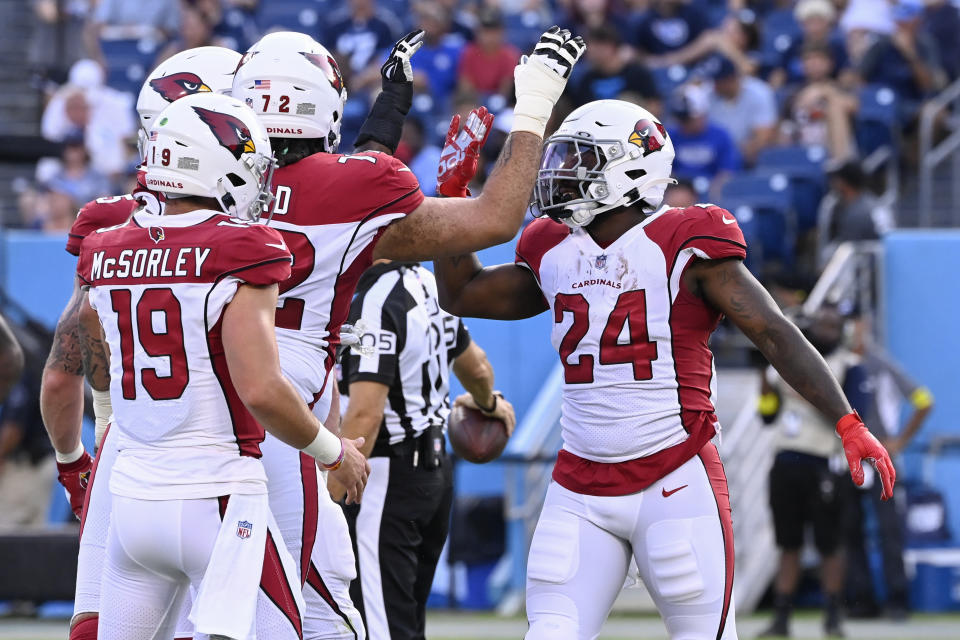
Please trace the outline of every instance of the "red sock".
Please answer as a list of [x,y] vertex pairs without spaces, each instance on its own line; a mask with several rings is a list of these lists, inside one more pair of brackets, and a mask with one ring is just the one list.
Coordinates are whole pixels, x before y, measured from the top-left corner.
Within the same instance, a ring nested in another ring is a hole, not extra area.
[[98,616],[94,616],[83,620],[79,622],[70,629],[69,640],[97,640],[98,624]]

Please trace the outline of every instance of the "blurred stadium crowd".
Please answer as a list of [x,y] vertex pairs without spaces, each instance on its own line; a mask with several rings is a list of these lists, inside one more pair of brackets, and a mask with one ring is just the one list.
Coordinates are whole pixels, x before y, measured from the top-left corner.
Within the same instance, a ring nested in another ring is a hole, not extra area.
[[[894,189],[881,161],[909,171],[916,162],[917,117],[922,104],[960,73],[960,10],[949,0],[504,0],[151,0],[31,0],[37,25],[28,59],[46,95],[41,131],[46,139],[62,144],[62,156],[39,161],[33,184],[19,183],[19,216],[8,225],[66,231],[79,205],[96,196],[129,192],[136,160],[134,102],[142,80],[157,63],[181,49],[212,44],[243,51],[263,33],[281,28],[313,34],[338,56],[349,91],[343,139],[350,144],[379,86],[379,66],[395,39],[414,26],[426,29],[427,43],[414,60],[418,91],[399,154],[412,168],[429,194],[449,115],[482,103],[498,114],[500,135],[509,128],[513,64],[544,28],[555,23],[584,34],[589,45],[586,64],[579,65],[555,121],[580,104],[605,97],[636,101],[664,118],[677,149],[672,204],[717,201],[737,214],[752,247],[750,267],[767,280],[785,278],[809,287],[830,248],[838,241],[876,238],[896,223],[882,195]],[[488,162],[500,151],[498,139],[485,148]]]

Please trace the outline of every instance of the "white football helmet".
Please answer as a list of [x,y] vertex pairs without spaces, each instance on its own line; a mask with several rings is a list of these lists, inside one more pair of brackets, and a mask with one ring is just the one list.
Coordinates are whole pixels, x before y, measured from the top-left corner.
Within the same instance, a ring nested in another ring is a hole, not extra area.
[[216,198],[224,212],[239,218],[256,221],[272,200],[270,190],[274,164],[269,137],[256,115],[240,101],[227,96],[204,92],[179,99],[160,113],[149,131],[144,165],[146,187],[164,194],[169,198],[196,196]]
[[140,120],[139,147],[142,158],[146,134],[157,115],[174,101],[185,96],[206,92],[230,95],[234,72],[242,57],[239,53],[225,47],[205,46],[186,50],[176,54],[165,60],[150,73],[142,86],[138,96],[136,107]]
[[246,52],[235,73],[232,95],[243,101],[258,114],[271,137],[320,139],[324,141],[324,151],[335,152],[340,141],[340,131],[347,92],[337,63],[329,51],[308,35],[294,32],[275,32],[265,36]]
[[586,226],[600,213],[641,202],[644,210],[653,211],[660,207],[667,185],[676,182],[671,177],[672,165],[675,155],[674,146],[661,122],[648,111],[634,104],[619,100],[600,100],[583,105],[570,114],[545,144],[534,194],[534,213],[539,217],[545,215],[574,227]]

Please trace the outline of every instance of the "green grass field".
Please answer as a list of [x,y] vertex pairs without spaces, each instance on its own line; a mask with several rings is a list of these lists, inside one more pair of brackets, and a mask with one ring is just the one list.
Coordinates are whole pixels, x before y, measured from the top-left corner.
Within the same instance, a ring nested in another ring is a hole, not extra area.
[[[480,640],[521,639],[526,628],[525,620],[518,617],[503,618],[488,614],[429,612],[427,636],[430,640]],[[954,615],[917,615],[904,623],[893,623],[885,620],[865,621],[849,621],[846,626],[847,637],[851,639],[876,640],[960,640],[960,614]],[[601,640],[668,640],[660,619],[649,616],[614,616],[607,622]],[[23,619],[0,619],[0,640],[65,640],[67,636],[67,621],[38,621]],[[816,612],[801,612],[793,622],[793,636],[794,640],[809,640],[823,638],[819,617]],[[737,621],[739,640],[751,640],[768,622],[767,615],[740,616]]]

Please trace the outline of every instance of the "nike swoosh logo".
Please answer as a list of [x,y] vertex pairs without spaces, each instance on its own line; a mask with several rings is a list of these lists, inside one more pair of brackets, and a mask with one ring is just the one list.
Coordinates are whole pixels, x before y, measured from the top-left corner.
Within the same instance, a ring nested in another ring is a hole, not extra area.
[[277,248],[281,250],[287,250],[287,246],[285,244],[281,243],[279,244],[265,243],[266,246],[271,247]]
[[670,496],[684,488],[685,488],[689,485],[683,485],[675,489],[668,491],[664,488],[662,490],[662,496],[665,498]]
[[730,219],[724,216],[723,215],[722,220],[724,224],[733,224],[737,221],[734,219]]

